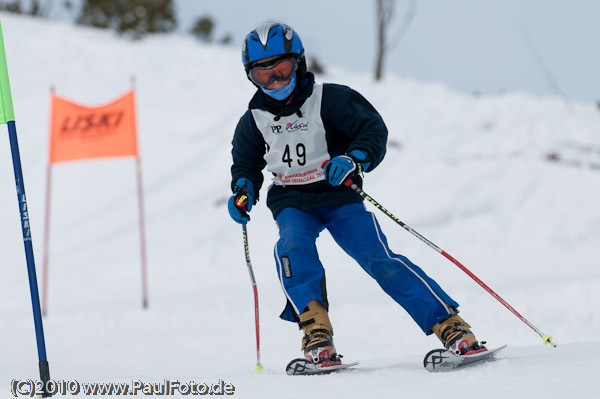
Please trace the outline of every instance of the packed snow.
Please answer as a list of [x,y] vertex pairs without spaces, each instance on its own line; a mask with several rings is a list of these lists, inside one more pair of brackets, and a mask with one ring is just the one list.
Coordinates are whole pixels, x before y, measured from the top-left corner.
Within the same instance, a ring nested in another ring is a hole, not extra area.
[[[288,361],[300,355],[300,333],[295,325],[277,318],[286,302],[275,272],[273,253],[278,231],[265,204],[267,182],[260,192],[264,199],[252,210],[248,229],[250,252],[260,299],[261,356],[264,372],[253,371],[256,360],[253,295],[244,256],[241,227],[228,217],[230,142],[236,124],[255,89],[244,76],[238,48],[206,44],[184,36],[158,36],[139,41],[122,40],[113,33],[1,13],[39,280],[41,286],[51,85],[60,96],[91,106],[107,103],[129,90],[135,77],[139,142],[143,169],[148,252],[149,309],[142,309],[140,253],[134,159],[126,158],[66,163],[53,166],[48,313],[43,322],[52,379],[85,382],[159,382],[167,379],[211,384],[222,380],[235,386],[234,398],[432,398],[595,398],[600,324],[600,169],[592,167],[600,161],[600,111],[592,104],[567,104],[561,98],[532,96],[522,93],[482,96],[453,92],[439,84],[413,81],[391,75],[378,84],[367,74],[352,74],[333,64],[317,81],[347,84],[361,92],[382,114],[390,131],[386,160],[365,178],[364,190],[410,226],[454,256],[559,346],[552,348],[458,268],[372,207],[393,249],[417,263],[461,304],[461,314],[490,347],[509,344],[497,361],[449,373],[431,374],[421,366],[424,353],[441,346],[435,337],[426,335],[324,232],[317,242],[327,274],[330,309],[338,351],[349,361],[361,361],[354,370],[325,376],[289,377],[284,370]],[[0,341],[0,397],[9,397],[13,379],[39,379],[36,344],[8,134],[0,138]],[[549,162],[546,155],[557,152],[564,161]]]

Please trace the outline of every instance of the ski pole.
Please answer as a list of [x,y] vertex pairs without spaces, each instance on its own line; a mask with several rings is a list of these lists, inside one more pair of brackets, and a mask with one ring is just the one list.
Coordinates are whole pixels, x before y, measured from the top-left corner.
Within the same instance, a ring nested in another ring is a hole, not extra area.
[[254,368],[255,371],[263,371],[264,369],[260,361],[260,345],[259,322],[259,315],[258,294],[257,287],[250,258],[247,230],[246,225],[242,225],[243,229],[243,238],[246,262],[250,277],[253,289],[254,295],[255,319],[256,341],[257,362]]
[[457,266],[476,282],[491,295],[540,336],[545,344],[550,344],[556,348],[556,344],[552,342],[552,337],[541,332],[531,323],[526,319],[509,304],[495,292],[464,266],[457,260],[426,238],[400,220],[388,210],[371,197],[368,195],[349,178],[342,183],[359,194],[359,195],[385,214],[410,233],[422,241],[430,247],[445,257]]
[[[28,205],[26,198],[22,167],[20,154],[11,93],[1,21],[0,24],[0,124],[7,124],[9,137],[18,202],[21,226],[32,306],[34,321],[34,326],[38,352],[38,364],[42,386],[42,397],[50,397],[47,387],[50,380],[49,364],[47,358],[37,279],[31,233]],[[34,393],[37,390],[32,388],[30,392]]]

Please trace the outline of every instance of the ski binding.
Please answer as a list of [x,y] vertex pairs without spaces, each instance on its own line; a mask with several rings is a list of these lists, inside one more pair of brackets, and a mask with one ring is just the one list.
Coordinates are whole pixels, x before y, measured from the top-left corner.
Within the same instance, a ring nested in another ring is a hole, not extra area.
[[493,360],[496,354],[508,346],[504,345],[499,347],[465,355],[459,355],[450,350],[444,349],[434,349],[426,354],[423,364],[426,369],[431,372],[442,372],[454,370],[460,367],[466,366],[477,362]]

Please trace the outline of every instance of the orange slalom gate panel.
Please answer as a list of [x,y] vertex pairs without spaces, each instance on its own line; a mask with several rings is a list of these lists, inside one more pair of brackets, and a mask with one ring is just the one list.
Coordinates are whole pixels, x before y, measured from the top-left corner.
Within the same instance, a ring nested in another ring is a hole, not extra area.
[[52,105],[49,164],[67,161],[109,157],[137,156],[138,152],[135,113],[134,92],[133,90],[114,101],[103,106],[95,107],[88,107],[77,104],[52,94]]

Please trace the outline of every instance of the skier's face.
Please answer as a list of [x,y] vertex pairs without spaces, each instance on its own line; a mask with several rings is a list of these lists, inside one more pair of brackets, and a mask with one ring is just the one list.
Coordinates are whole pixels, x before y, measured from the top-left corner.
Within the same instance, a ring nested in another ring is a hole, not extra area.
[[288,85],[297,68],[297,61],[293,58],[277,55],[258,60],[250,70],[249,72],[249,76],[252,81],[257,84],[268,90],[275,90],[280,89]]

